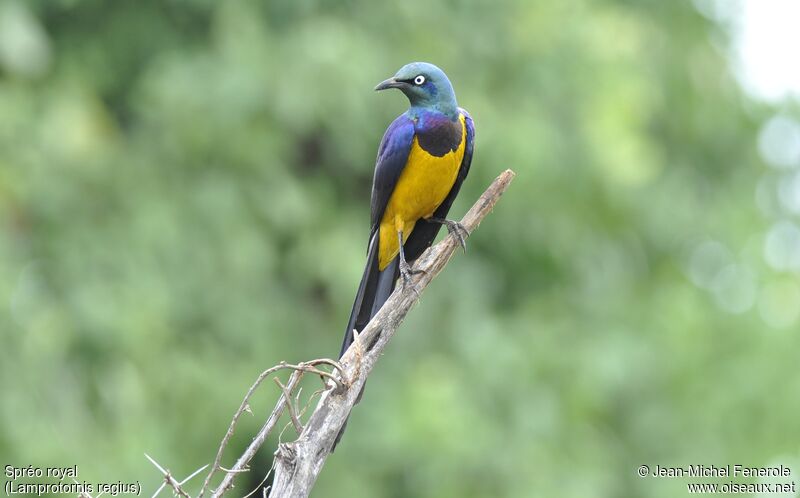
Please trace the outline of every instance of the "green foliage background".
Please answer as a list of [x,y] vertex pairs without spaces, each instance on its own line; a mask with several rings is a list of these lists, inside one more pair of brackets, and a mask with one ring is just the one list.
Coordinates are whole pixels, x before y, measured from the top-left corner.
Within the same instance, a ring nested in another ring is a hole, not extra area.
[[[683,496],[686,480],[637,477],[638,465],[795,464],[800,450],[798,350],[800,239],[796,213],[778,196],[789,180],[800,184],[797,170],[769,168],[758,155],[759,129],[776,114],[797,116],[797,106],[780,109],[753,100],[741,91],[727,65],[728,32],[687,2],[640,0],[324,2],[318,1],[6,1],[0,5],[0,447],[3,465],[78,465],[81,478],[93,481],[141,480],[147,495],[159,485],[159,476],[142,455],[146,451],[181,477],[209,462],[247,386],[272,363],[336,355],[364,259],[371,177],[377,145],[387,124],[407,106],[400,93],[372,93],[373,86],[410,60],[430,60],[446,70],[477,126],[476,160],[453,213],[459,217],[498,172],[511,167],[519,174],[507,195],[413,311],[372,378],[339,450],[326,464],[315,497]],[[234,439],[229,458],[245,446],[274,400],[275,389],[266,388]],[[242,495],[256,485],[269,465],[271,449],[264,449],[252,474],[235,489]]]

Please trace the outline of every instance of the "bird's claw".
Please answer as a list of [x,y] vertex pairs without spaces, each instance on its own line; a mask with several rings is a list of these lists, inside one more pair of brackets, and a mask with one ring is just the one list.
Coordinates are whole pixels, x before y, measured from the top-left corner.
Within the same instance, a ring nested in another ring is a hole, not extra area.
[[451,221],[446,226],[450,234],[454,234],[460,245],[466,254],[466,239],[469,235],[468,231],[464,225],[459,222]]
[[439,218],[429,218],[429,221],[431,221],[445,225],[448,231],[448,233],[454,235],[459,244],[466,253],[466,239],[470,234],[466,227],[461,223],[457,221]]
[[424,273],[428,273],[424,270],[418,269],[412,269],[408,263],[405,260],[401,259],[399,266],[399,270],[403,283],[403,288],[410,287],[411,289],[418,298],[420,294],[419,290],[413,282],[413,275]]

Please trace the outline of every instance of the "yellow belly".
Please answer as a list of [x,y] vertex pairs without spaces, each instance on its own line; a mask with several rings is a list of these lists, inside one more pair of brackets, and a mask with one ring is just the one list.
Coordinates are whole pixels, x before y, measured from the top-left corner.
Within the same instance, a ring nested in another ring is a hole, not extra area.
[[419,219],[430,217],[447,196],[454,184],[463,158],[466,139],[466,127],[461,115],[462,139],[457,151],[452,151],[441,157],[432,156],[420,147],[415,136],[406,165],[389,200],[380,224],[379,245],[379,269],[383,270],[399,252],[398,232],[402,230],[404,243]]

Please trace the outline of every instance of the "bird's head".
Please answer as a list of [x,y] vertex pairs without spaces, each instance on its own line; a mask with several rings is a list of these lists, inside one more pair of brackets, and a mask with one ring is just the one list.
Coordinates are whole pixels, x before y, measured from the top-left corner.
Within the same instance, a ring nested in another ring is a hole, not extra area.
[[395,75],[377,85],[374,90],[383,90],[391,88],[400,89],[408,98],[412,107],[437,110],[453,118],[458,115],[456,99],[453,88],[449,80],[443,71],[433,64],[422,62],[412,62],[399,69]]

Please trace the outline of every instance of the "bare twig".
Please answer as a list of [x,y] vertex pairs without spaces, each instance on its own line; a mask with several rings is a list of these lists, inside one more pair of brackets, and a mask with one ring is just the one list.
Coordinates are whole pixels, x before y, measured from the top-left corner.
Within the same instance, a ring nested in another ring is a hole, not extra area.
[[[290,364],[283,362],[262,372],[247,392],[239,408],[234,415],[226,433],[221,442],[210,471],[205,479],[198,498],[202,498],[208,487],[212,478],[218,470],[222,470],[221,461],[225,450],[234,432],[236,426],[243,412],[250,412],[249,401],[255,392],[266,378],[281,370],[287,369],[294,370],[296,375],[292,376],[289,383],[285,387],[289,393],[295,388],[302,376],[302,372],[308,372],[332,380],[336,386],[337,390],[344,390],[347,386],[341,365],[334,360],[323,358],[295,364]],[[263,435],[262,443],[270,432],[281,415],[285,406],[291,403],[291,397],[283,395],[258,435]],[[316,367],[318,365],[328,365],[332,367],[339,373],[338,377]],[[233,474],[243,471],[243,467],[239,468],[235,467],[231,470],[226,470],[226,479]],[[228,478],[225,488],[221,486],[217,489],[227,489],[231,482]],[[294,385],[291,379],[295,379]],[[248,460],[244,464],[248,464]]]
[[[287,403],[291,402],[291,398],[288,398],[282,393],[277,404],[273,411],[246,450],[239,458],[231,469],[226,471],[226,474],[221,483],[213,494],[216,497],[220,496],[228,489],[232,486],[234,477],[238,473],[246,470],[249,463],[257,451],[262,445],[280,418]],[[303,374],[303,370],[295,370],[290,377],[286,387],[289,392],[293,391],[299,383]]]
[[219,469],[226,473],[246,473],[250,471],[249,469],[239,469],[241,470],[230,469],[220,466],[220,468]]
[[[210,472],[206,477],[198,497],[201,498],[207,489],[211,479],[217,470],[220,469],[221,460],[228,443],[233,435],[235,427],[240,417],[245,411],[249,411],[249,400],[265,378],[283,368],[283,363],[265,370],[261,373],[247,392],[239,408],[235,413],[227,431],[221,442]],[[280,402],[276,410],[281,406]]]
[[278,378],[274,378],[273,380],[279,387],[288,401],[287,401],[286,405],[288,409],[292,423],[293,424],[297,434],[301,434],[303,430],[303,426],[298,417],[294,403],[292,399],[291,393],[288,391],[287,387],[282,384]]
[[192,498],[183,490],[182,485],[201,472],[207,467],[207,465],[202,467],[193,473],[188,477],[182,481],[178,482],[171,474],[168,470],[166,470],[151,457],[145,453],[145,456],[162,474],[164,478],[164,483],[156,492],[153,496],[157,496],[163,488],[165,484],[170,486],[173,490],[175,494],[184,498]]
[[[242,498],[248,498],[258,491],[258,489],[262,487],[274,470],[275,466],[275,462],[273,458],[273,462],[270,468],[258,485],[249,493]],[[264,492],[261,493],[264,494]]]

